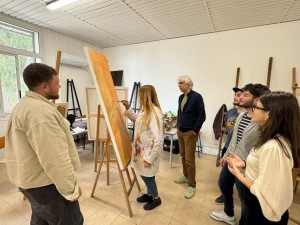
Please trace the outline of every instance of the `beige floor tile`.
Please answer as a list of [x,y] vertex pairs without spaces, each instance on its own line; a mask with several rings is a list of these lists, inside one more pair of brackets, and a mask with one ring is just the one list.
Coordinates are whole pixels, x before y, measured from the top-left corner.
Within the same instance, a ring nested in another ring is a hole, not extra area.
[[120,216],[116,218],[111,225],[132,225],[137,224],[132,222],[131,222],[127,220],[121,216]]
[[133,212],[133,217],[131,217],[130,218],[129,213],[127,208],[122,211],[120,215],[121,215],[121,217],[133,223],[134,224],[141,224],[141,223],[147,215],[150,212],[144,210],[143,207],[144,204],[133,202],[131,204],[132,214]]
[[[79,146],[79,153],[82,165],[78,173],[79,180],[83,193],[80,199],[80,206],[85,219],[85,225],[133,225],[131,224],[142,225],[148,224],[155,225],[222,225],[209,217],[210,210],[223,210],[223,206],[217,205],[214,202],[215,198],[219,196],[220,192],[217,183],[221,168],[215,166],[215,156],[201,154],[200,158],[196,157],[196,163],[197,173],[196,178],[197,184],[195,197],[188,200],[184,198],[184,192],[187,187],[187,184],[175,184],[174,180],[182,175],[182,169],[180,155],[172,155],[172,168],[169,168],[169,152],[162,152],[160,168],[156,178],[159,194],[162,200],[162,205],[151,211],[145,211],[142,204],[136,202],[136,198],[147,191],[144,183],[138,175],[138,180],[142,190],[140,193],[135,185],[129,198],[133,215],[130,219],[124,196],[123,190],[115,162],[110,164],[110,186],[106,185],[106,173],[107,169],[105,164],[103,165],[93,198],[90,197],[96,175],[94,168],[92,145],[88,144],[85,150],[81,150],[82,146]],[[29,220],[31,213],[30,207],[28,201],[22,201],[22,195],[17,191],[17,187],[9,182],[5,164],[0,164],[0,225],[29,225]],[[300,184],[294,196],[294,201],[289,211],[291,215],[300,220]],[[236,189],[234,189],[235,214],[238,222],[240,215],[240,205]],[[127,190],[129,186],[126,175],[127,174],[123,173]],[[288,225],[294,225],[292,222]]]
[[90,216],[85,218],[85,224],[88,225],[108,225],[112,224],[114,220],[118,217],[118,214],[107,209],[103,208],[100,208]]
[[200,214],[199,210],[198,209],[194,209],[188,208],[178,207],[175,211],[173,218],[174,219],[187,225],[196,225],[197,223],[198,218]]
[[171,220],[169,225],[185,225],[185,223],[172,219],[173,220]]
[[171,218],[158,213],[154,211],[150,211],[145,218],[141,223],[141,225],[168,225],[170,223],[171,219]]
[[1,225],[24,224],[28,222],[28,220],[20,214],[11,206],[1,199],[0,200],[0,223]]

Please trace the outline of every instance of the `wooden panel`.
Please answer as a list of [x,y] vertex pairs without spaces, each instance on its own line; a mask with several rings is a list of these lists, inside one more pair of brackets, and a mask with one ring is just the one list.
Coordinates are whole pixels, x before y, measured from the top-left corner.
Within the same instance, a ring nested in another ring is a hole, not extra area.
[[67,102],[63,102],[65,103],[55,103],[56,106],[58,111],[59,111],[64,118],[68,117],[67,116],[68,109],[69,103]]
[[3,136],[1,137],[0,138],[0,149],[6,148],[5,147],[5,137]]
[[[88,135],[88,139],[91,140],[96,140],[96,136],[97,130],[96,126],[97,124],[97,107],[100,103],[96,88],[95,86],[85,86],[85,103],[87,119]],[[103,112],[101,109],[99,132],[99,137],[100,141],[104,141],[106,137],[106,124]],[[115,86],[115,87],[117,94],[119,100],[127,100],[128,98],[128,88],[126,87],[121,87]],[[122,113],[125,109],[124,105],[123,104],[119,103]],[[125,116],[126,115],[123,115],[126,126],[127,128],[127,120]]]
[[121,170],[124,170],[130,162],[131,158],[132,147],[131,144],[123,114],[121,109],[117,93],[115,89],[106,57],[99,52],[87,47],[84,48],[86,54],[90,69],[92,73],[93,79],[96,86],[97,93],[99,98],[101,107],[103,112],[110,136],[115,152]]

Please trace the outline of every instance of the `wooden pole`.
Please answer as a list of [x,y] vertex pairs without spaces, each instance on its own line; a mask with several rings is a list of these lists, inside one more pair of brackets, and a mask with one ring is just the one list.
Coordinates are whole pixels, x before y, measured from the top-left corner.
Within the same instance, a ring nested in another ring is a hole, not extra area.
[[[57,51],[56,64],[55,69],[57,73],[58,76],[59,74],[61,60],[61,51]],[[55,103],[55,99],[50,100],[54,103]]]
[[266,85],[269,89],[270,87],[270,82],[271,78],[272,66],[273,59],[271,56],[269,59],[268,71],[267,78],[267,85]]
[[61,62],[61,53],[62,55],[61,51],[57,51],[56,65],[55,69],[58,75],[59,75],[60,66]]
[[292,70],[292,91],[294,96],[296,96],[296,91],[298,84],[297,86],[296,77],[296,70],[295,66]]
[[240,67],[237,67],[236,80],[235,87],[238,87],[239,83],[240,69]]

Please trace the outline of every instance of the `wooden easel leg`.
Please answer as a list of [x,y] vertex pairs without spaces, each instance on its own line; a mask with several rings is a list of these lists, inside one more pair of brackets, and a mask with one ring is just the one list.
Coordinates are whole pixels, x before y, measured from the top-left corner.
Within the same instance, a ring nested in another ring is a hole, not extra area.
[[128,181],[131,187],[133,185],[129,172],[127,167],[126,170],[125,170],[127,175]]
[[94,158],[95,156],[94,165],[94,172],[97,172],[97,164],[98,160],[99,146],[99,142],[95,141],[95,146],[96,144],[95,148],[95,152],[94,156],[95,154]]
[[96,188],[99,177],[101,170],[104,160],[104,157],[106,153],[105,150],[106,152],[106,148],[104,148],[103,153],[101,157],[99,166],[96,177],[94,183],[93,189],[92,190],[91,197],[95,196],[94,195],[95,189]]
[[118,161],[117,162],[118,170],[120,177],[123,189],[123,190],[125,197],[126,202],[130,218],[131,216],[132,218],[132,211],[131,206],[129,200],[129,196],[127,191],[126,188],[123,175],[121,169],[120,171],[120,167]]
[[139,192],[141,191],[141,190],[137,177],[135,172],[133,168],[131,168],[134,178],[133,180],[133,184],[136,182]]
[[107,143],[106,148],[106,154],[107,168],[107,185],[111,184],[110,183],[110,175],[109,177],[110,171],[109,165],[110,161],[110,147],[109,143]]
[[223,135],[223,131],[221,131],[221,136],[220,134],[219,140],[218,153],[216,161],[216,166],[217,168],[220,164],[219,160],[220,160],[222,152],[222,145]]

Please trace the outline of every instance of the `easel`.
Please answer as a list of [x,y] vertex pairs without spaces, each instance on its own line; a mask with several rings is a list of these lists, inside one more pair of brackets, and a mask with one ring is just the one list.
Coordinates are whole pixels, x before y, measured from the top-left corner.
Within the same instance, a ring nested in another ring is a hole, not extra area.
[[[217,168],[220,164],[219,162],[221,157],[222,147],[223,136],[226,132],[227,131],[225,126],[224,125],[224,119],[227,113],[227,112],[223,111],[225,110],[223,108],[222,114],[221,131],[219,139],[218,150],[218,152],[216,162],[216,166]],[[240,67],[237,67],[236,78],[235,87],[238,87],[239,81],[240,71]]]
[[[73,111],[73,115],[77,116],[76,115],[76,111],[78,110],[80,114],[81,117],[82,115],[82,114],[79,102],[76,91],[73,79],[69,80],[68,78],[67,81],[67,102],[69,102],[69,90],[71,91],[71,95],[73,108],[68,109],[68,113],[69,111]],[[78,107],[75,107],[74,98],[74,93],[75,95],[77,106]]]
[[[133,109],[135,113],[138,113],[140,109],[138,108],[137,107],[137,101],[139,89],[141,86],[140,82],[134,82],[134,83],[131,96],[130,101],[130,105],[132,109]],[[132,127],[128,127],[128,129],[132,130],[133,134],[132,132],[132,141],[134,138],[134,133],[135,125],[133,124],[132,123]],[[134,98],[134,102],[133,100]]]
[[[130,217],[132,217],[132,213],[131,206],[129,200],[129,196],[132,190],[135,183],[136,183],[138,190],[141,191],[134,169],[132,167],[131,170],[133,175],[133,179],[131,179],[128,168],[128,165],[125,169],[125,173],[126,172],[129,184],[129,188],[130,189],[126,190],[126,187],[123,174],[120,168],[118,161],[115,159],[111,159],[110,157],[110,153],[111,139],[108,130],[106,129],[107,130],[106,134],[106,138],[104,141],[104,147],[102,155],[99,161],[96,162],[100,162],[97,172],[96,179],[95,177],[94,185],[92,190],[91,197],[94,197],[95,190],[97,185],[101,170],[104,161],[105,162],[107,163],[107,185],[109,185],[109,166],[110,162],[116,162],[118,169],[119,174],[122,185],[123,190],[125,197],[125,199]],[[96,148],[97,153],[99,150],[99,141],[100,143],[99,137],[100,117],[100,105],[98,105],[97,123],[97,127]],[[106,160],[104,160],[104,159],[106,155]],[[97,156],[98,158],[98,153]]]

